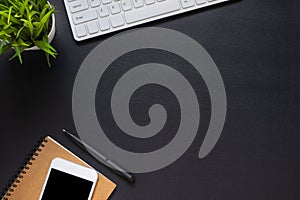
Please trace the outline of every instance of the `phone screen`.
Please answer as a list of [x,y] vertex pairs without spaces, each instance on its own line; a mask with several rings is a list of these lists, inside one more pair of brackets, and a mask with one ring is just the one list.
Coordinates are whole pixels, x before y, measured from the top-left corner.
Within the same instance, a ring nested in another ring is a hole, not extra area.
[[44,191],[42,198],[42,200],[64,200],[68,199],[79,200],[87,200],[89,196],[90,192],[92,188],[93,182],[77,177],[61,171],[55,169],[51,169]]

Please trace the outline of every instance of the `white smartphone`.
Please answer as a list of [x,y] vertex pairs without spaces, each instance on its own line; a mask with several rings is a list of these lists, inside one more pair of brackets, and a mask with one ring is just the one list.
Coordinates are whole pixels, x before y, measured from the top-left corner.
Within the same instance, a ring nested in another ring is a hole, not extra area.
[[74,163],[60,158],[56,158],[52,160],[40,197],[39,200],[65,200],[69,199],[84,200],[89,200],[91,199],[98,176],[97,172],[93,169],[88,168]]

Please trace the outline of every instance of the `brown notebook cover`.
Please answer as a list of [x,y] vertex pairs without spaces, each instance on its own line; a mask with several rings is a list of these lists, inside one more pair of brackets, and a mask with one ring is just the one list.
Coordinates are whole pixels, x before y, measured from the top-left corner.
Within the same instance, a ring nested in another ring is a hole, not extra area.
[[[53,139],[47,135],[41,142],[34,152],[30,159],[21,171],[16,179],[11,185],[3,196],[2,200],[38,200],[51,162],[53,158],[59,157],[84,166],[92,168],[88,164],[83,161],[78,157],[61,145]],[[93,195],[92,200],[107,200],[117,185],[111,181],[104,176],[98,172],[98,178]]]

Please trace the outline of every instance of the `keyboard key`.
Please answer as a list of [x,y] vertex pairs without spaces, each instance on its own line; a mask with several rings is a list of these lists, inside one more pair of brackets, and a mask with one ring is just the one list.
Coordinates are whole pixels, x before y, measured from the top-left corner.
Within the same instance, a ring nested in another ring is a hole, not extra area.
[[109,15],[108,7],[106,6],[102,6],[98,9],[100,16],[101,17],[105,17]]
[[73,13],[81,11],[89,8],[87,1],[88,0],[77,0],[75,1],[70,3],[69,7],[71,12]]
[[118,27],[124,25],[124,21],[122,15],[120,14],[116,15],[111,15],[110,18],[112,25],[112,27],[115,27],[113,28]]
[[120,6],[118,2],[114,2],[110,4],[110,10],[112,14],[116,14],[120,12],[121,12],[121,10]]
[[149,5],[155,3],[155,0],[145,0],[146,5]]
[[99,21],[100,29],[103,31],[108,30],[110,27],[109,22],[107,17],[105,18],[100,18]]
[[132,5],[130,0],[122,0],[121,5],[122,5],[122,9],[125,11],[130,10],[132,9]]
[[86,30],[85,25],[79,25],[75,27],[76,33],[76,34],[78,37],[82,37],[87,35],[87,31]]
[[74,24],[78,24],[90,21],[98,18],[96,10],[87,10],[89,11],[84,11],[77,14],[73,15],[73,18]]
[[100,1],[98,0],[90,0],[91,7],[96,7],[100,6]]
[[112,2],[112,0],[102,0],[103,5],[104,4],[108,4]]
[[175,11],[180,9],[180,5],[179,5],[178,1],[170,0],[164,0],[166,1],[156,4],[154,4],[141,8],[125,12],[125,18],[127,23],[131,23],[139,21],[153,17],[168,13]]
[[183,8],[187,8],[195,6],[194,5],[194,0],[181,0],[182,6]]
[[206,0],[196,0],[196,2],[198,5],[206,3]]
[[133,3],[135,8],[139,8],[143,6],[144,5],[143,0],[133,0]]
[[97,23],[97,21],[91,21],[93,22],[88,22],[87,25],[89,33],[92,34],[97,33],[99,31]]

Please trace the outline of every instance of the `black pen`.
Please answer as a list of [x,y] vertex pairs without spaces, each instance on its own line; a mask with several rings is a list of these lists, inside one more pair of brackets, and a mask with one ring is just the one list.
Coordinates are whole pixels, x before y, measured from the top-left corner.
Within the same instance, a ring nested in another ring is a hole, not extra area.
[[66,134],[68,136],[78,145],[92,156],[102,163],[110,168],[115,172],[130,182],[134,182],[135,180],[135,179],[132,173],[129,172],[124,168],[118,164],[111,160],[110,160],[102,154],[75,136],[64,129],[61,131]]

